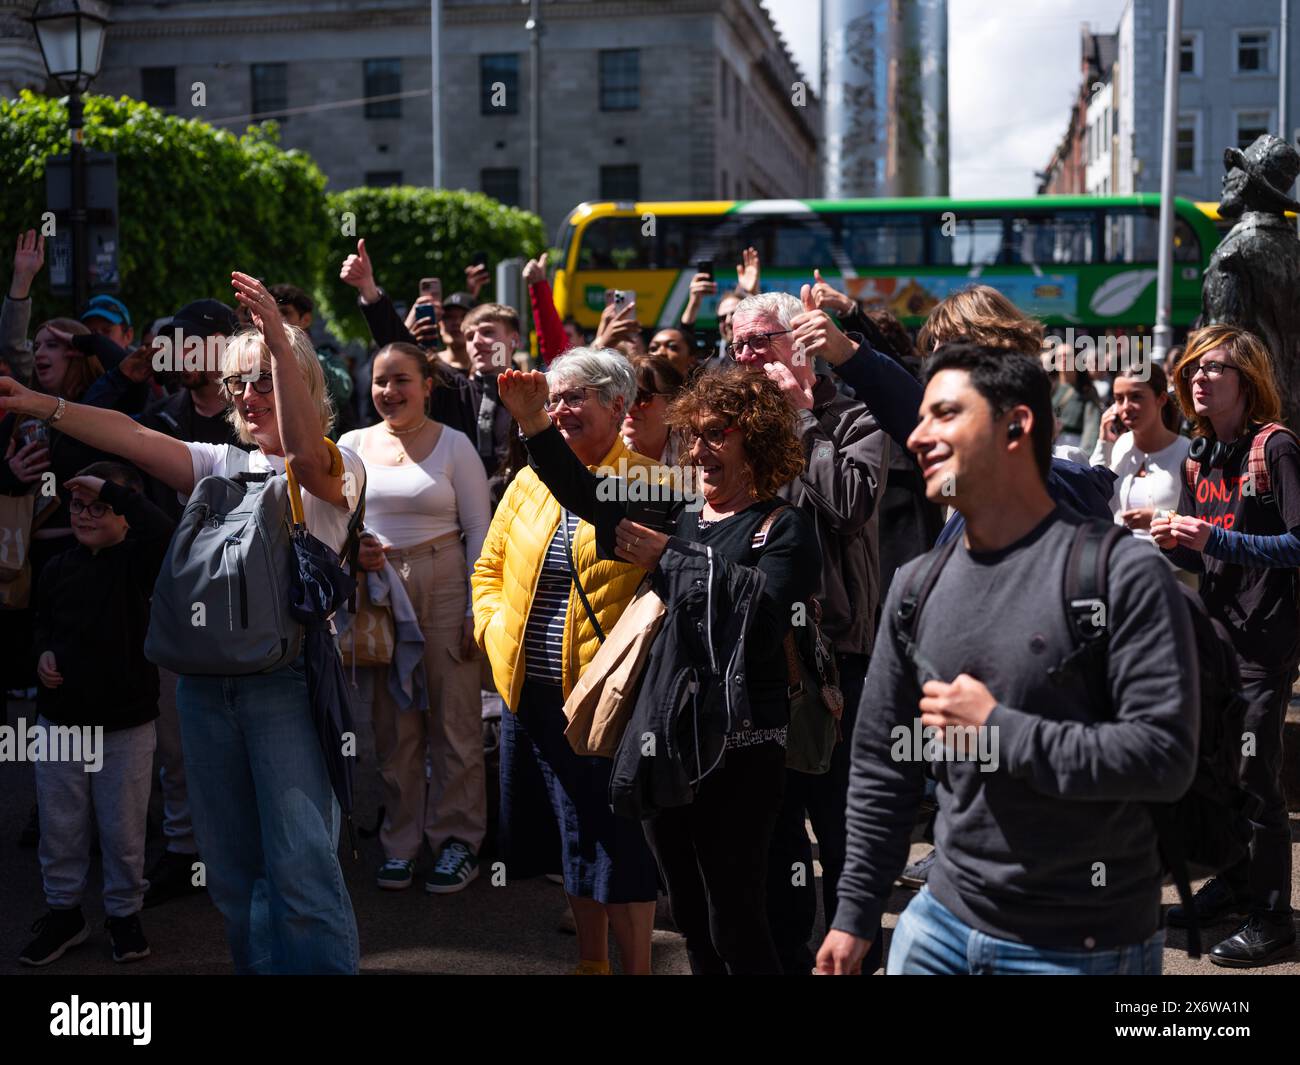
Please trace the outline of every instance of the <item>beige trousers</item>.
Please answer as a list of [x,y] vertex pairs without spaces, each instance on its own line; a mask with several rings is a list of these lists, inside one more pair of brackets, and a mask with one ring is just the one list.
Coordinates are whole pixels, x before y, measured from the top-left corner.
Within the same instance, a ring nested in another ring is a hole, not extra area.
[[[384,668],[375,672],[372,716],[386,812],[380,835],[386,858],[416,860],[422,838],[427,840],[435,856],[450,837],[463,841],[477,853],[486,832],[486,801],[480,689],[480,664],[477,649],[469,659],[462,659],[460,647],[468,602],[467,569],[464,547],[458,536],[449,536],[402,551],[390,550],[387,557],[399,575],[418,618],[425,641],[424,665],[430,710],[399,710],[388,692]],[[426,749],[432,766],[431,776],[426,777]]]

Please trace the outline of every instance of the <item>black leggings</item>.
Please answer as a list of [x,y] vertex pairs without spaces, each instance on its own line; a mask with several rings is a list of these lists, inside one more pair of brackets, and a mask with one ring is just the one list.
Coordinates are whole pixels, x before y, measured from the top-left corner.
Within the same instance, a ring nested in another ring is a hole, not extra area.
[[685,936],[692,972],[698,975],[745,974],[781,974],[781,967],[768,924],[766,897],[768,851],[781,802],[785,776],[785,749],[774,742],[726,751],[724,765],[707,777],[690,805],[666,810],[643,822],[647,839],[658,861],[678,930]]

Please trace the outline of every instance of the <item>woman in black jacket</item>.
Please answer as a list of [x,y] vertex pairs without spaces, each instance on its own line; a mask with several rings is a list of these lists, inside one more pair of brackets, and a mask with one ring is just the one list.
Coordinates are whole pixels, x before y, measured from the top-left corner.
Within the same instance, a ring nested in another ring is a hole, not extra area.
[[573,455],[546,413],[548,375],[506,370],[499,379],[500,396],[517,420],[538,474],[564,506],[596,526],[598,543],[616,557],[655,571],[664,555],[707,545],[721,563],[757,568],[765,577],[746,642],[744,669],[749,716],[727,735],[723,763],[699,783],[692,802],[657,812],[642,823],[669,892],[675,921],[685,937],[693,973],[781,973],[766,916],[767,851],[781,801],[785,769],[785,734],[789,719],[788,676],[783,647],[796,604],[814,594],[822,567],[816,532],[802,513],[774,498],[779,487],[800,473],[804,463],[792,413],[777,386],[763,374],[735,368],[700,375],[669,409],[668,423],[681,434],[698,493],[684,505],[680,499],[662,531],[628,519],[628,507]]

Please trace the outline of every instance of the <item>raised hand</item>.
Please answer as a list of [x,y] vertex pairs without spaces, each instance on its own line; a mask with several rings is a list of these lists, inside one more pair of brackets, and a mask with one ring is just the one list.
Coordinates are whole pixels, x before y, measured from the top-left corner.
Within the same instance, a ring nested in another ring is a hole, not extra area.
[[477,299],[480,291],[486,286],[490,279],[489,271],[487,265],[474,265],[466,268],[466,287],[471,296]]
[[855,307],[855,301],[849,296],[837,290],[822,278],[819,269],[814,269],[815,282],[811,293],[814,307],[827,310],[838,315],[851,312]]
[[810,360],[817,357],[823,358],[833,366],[842,364],[856,352],[858,346],[839,329],[824,310],[817,309],[811,286],[804,284],[801,291],[801,298],[805,311],[792,320],[794,350]]
[[57,410],[57,398],[33,391],[27,388],[11,377],[0,377],[0,413],[14,412],[19,415],[28,415],[43,419],[47,418]]
[[13,276],[9,293],[11,298],[19,300],[27,298],[33,280],[40,271],[44,263],[44,236],[33,229],[18,235],[13,264]]
[[540,257],[528,261],[523,269],[522,280],[528,286],[538,284],[546,280],[548,253],[544,252]]
[[350,255],[344,260],[339,276],[344,283],[358,289],[364,302],[369,304],[375,302],[381,297],[374,278],[373,265],[366,251],[364,238],[358,239],[356,253]]
[[260,280],[248,274],[236,271],[231,276],[236,298],[240,304],[248,309],[255,325],[261,333],[273,354],[289,353],[290,347],[283,319],[275,299]]
[[616,311],[613,304],[608,304],[603,311],[593,344],[597,347],[613,348],[617,344],[638,335],[641,327],[635,316],[635,303],[628,303],[621,310]]
[[761,276],[761,263],[759,254],[756,248],[750,247],[744,250],[742,254],[742,263],[736,266],[738,287],[752,295],[758,293]]
[[93,500],[99,498],[105,483],[103,478],[92,476],[83,475],[69,479],[63,485],[69,491],[79,489],[89,495]]
[[543,418],[549,423],[549,417],[544,410],[549,394],[549,388],[545,374],[537,371],[522,371],[508,368],[497,378],[499,399],[519,424],[522,431],[528,434],[530,426],[547,427],[541,423]]

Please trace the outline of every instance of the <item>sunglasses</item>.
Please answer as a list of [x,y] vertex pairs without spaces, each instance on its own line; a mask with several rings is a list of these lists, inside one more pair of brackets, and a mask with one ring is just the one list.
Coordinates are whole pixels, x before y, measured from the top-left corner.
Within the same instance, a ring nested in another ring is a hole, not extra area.
[[645,389],[638,389],[634,402],[634,406],[641,407],[649,405],[656,397],[669,395],[666,393]]

